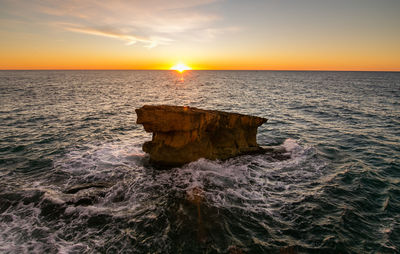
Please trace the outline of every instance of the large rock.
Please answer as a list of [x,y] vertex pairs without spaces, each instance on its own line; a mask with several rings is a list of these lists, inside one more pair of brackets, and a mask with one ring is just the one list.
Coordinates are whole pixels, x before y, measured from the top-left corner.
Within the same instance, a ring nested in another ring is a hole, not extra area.
[[256,153],[264,150],[256,143],[257,128],[268,120],[264,118],[211,110],[204,110],[191,107],[159,105],[155,106],[146,105],[136,110],[138,124],[143,124],[145,131],[153,133],[152,141],[144,143],[143,150],[150,154],[150,161],[158,165],[171,166],[179,166],[201,158],[214,159],[224,159],[243,154]]

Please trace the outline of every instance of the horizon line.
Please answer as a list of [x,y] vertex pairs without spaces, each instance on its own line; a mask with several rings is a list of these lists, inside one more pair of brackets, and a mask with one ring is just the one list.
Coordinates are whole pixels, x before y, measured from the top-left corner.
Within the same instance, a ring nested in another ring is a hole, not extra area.
[[[324,70],[316,69],[192,69],[190,70],[185,70],[185,72],[190,71],[274,71],[291,72],[289,71],[298,72],[354,72],[400,72],[400,70],[338,70],[328,69]],[[0,71],[175,71],[177,70],[163,69],[0,69]]]

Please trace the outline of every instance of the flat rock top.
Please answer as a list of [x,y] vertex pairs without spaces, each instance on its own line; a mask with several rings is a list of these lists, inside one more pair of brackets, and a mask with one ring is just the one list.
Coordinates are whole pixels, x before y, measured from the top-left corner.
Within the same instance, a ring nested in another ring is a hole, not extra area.
[[214,110],[205,110],[192,107],[184,106],[156,105],[145,105],[142,107],[135,110],[138,116],[137,121],[138,124],[143,124],[146,131],[151,132],[189,131],[197,129],[210,129],[223,128],[227,129],[251,127],[258,127],[267,121],[267,119],[259,117],[252,116],[235,113],[231,113]]

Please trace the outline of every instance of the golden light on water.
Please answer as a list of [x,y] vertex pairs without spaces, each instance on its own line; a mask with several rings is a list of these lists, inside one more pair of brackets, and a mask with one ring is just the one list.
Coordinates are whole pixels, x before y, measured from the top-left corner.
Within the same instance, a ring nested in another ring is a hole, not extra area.
[[171,70],[175,70],[181,73],[182,73],[187,70],[191,70],[191,68],[187,66],[183,63],[179,63],[177,64],[172,67],[171,66]]

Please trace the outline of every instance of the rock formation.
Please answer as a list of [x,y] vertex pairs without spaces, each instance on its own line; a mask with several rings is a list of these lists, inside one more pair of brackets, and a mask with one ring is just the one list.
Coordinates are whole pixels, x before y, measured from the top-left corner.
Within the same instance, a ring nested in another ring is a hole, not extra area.
[[242,154],[255,153],[263,151],[256,141],[257,128],[268,120],[264,118],[232,113],[210,110],[204,110],[191,107],[159,105],[155,106],[146,105],[136,110],[138,124],[143,124],[145,131],[154,133],[151,141],[144,143],[142,150],[150,154],[150,161],[158,165],[169,166],[179,166],[201,158],[214,159],[225,159]]

